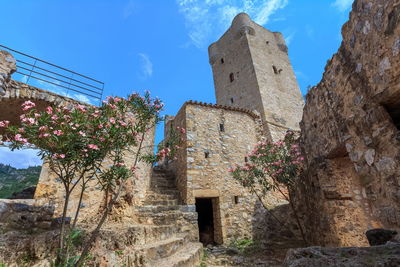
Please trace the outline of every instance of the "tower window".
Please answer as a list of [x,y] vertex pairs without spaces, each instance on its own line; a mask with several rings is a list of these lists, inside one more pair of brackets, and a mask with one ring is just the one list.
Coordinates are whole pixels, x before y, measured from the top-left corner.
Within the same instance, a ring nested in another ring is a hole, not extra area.
[[234,80],[234,74],[232,73],[231,72],[229,76],[230,82],[233,82]]
[[269,41],[266,41],[266,44],[269,45]]
[[205,158],[209,158],[210,157],[210,153],[208,151],[204,153],[205,157]]
[[234,196],[234,203],[237,204],[239,203],[239,196]]
[[275,74],[279,74],[278,69],[277,70],[276,66],[273,65],[272,67]]
[[224,65],[224,59],[222,57],[220,61],[222,65],[223,63]]
[[219,127],[220,127],[220,131],[223,132],[225,131],[224,124],[220,124]]
[[244,160],[247,164],[248,161],[248,157],[245,157]]
[[230,99],[231,104],[235,103],[234,102],[233,98]]

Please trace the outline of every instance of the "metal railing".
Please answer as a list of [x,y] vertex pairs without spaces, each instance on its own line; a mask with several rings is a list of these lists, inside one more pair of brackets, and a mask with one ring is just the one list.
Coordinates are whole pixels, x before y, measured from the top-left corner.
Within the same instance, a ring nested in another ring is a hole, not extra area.
[[100,103],[103,93],[104,87],[104,83],[95,79],[56,65],[32,56],[26,54],[0,44],[0,49],[5,49],[12,53],[16,60],[17,64],[17,77],[12,76],[16,80],[46,90],[92,104],[96,102]]

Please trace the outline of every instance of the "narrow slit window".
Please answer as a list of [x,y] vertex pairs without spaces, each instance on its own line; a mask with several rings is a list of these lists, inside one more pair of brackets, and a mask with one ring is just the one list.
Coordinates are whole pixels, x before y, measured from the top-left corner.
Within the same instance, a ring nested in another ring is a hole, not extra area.
[[210,153],[209,152],[205,152],[205,154],[204,152],[205,158],[209,158],[210,157]]
[[222,57],[220,61],[222,65],[223,63],[224,65],[224,59]]
[[232,97],[230,100],[231,104],[235,103],[234,102],[234,99]]
[[231,72],[229,76],[230,82],[233,82],[234,80],[234,74],[232,73]]
[[279,73],[277,68],[275,68],[277,67],[273,65],[272,67],[275,74],[278,74]]
[[235,204],[239,204],[239,196],[234,196],[234,202]]
[[244,160],[247,164],[248,161],[248,157],[245,157]]
[[225,131],[224,124],[220,124],[219,127],[220,127],[220,131],[223,132]]
[[269,45],[269,41],[266,41],[266,44]]

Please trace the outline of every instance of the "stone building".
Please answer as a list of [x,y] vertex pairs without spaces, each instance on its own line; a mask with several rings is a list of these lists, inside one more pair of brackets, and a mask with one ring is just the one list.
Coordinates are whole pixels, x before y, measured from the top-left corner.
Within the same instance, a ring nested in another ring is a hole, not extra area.
[[[257,142],[264,138],[275,140],[279,138],[289,129],[298,130],[303,101],[289,61],[287,48],[281,34],[271,32],[251,21],[248,15],[243,13],[236,16],[227,32],[209,48],[209,56],[214,76],[217,104],[206,104],[188,100],[174,117],[167,117],[165,134],[170,127],[180,126],[186,129],[183,147],[167,169],[163,167],[152,167],[142,164],[137,177],[129,179],[120,201],[113,211],[92,252],[96,263],[102,266],[145,266],[194,266],[198,263],[202,246],[198,240],[204,244],[215,243],[220,244],[243,238],[267,240],[266,236],[279,235],[283,225],[272,222],[258,200],[232,178],[227,169],[235,164],[244,164],[247,160],[246,156]],[[13,263],[20,261],[21,253],[29,253],[38,262],[43,261],[54,246],[54,217],[59,216],[63,195],[62,188],[48,168],[44,165],[35,194],[35,200],[0,200],[0,228],[8,234],[0,236],[0,262]],[[10,75],[16,70],[10,53],[0,52],[0,71],[5,74],[0,76],[0,109],[10,102],[15,108],[0,114],[0,120],[7,119],[16,123],[18,115],[17,110],[22,102],[29,99],[39,103],[40,108],[75,101],[13,80]],[[84,206],[82,210],[82,227],[90,227],[97,215],[103,195],[94,184],[84,197]],[[290,213],[285,206],[286,202],[271,192],[265,199],[266,206],[279,211],[285,216],[285,222],[289,222]],[[149,131],[146,146],[151,151],[154,141],[154,132]],[[69,214],[74,211],[78,202],[78,196],[73,194]],[[32,212],[36,213],[31,221],[22,220]],[[133,159],[129,152],[126,156],[126,163]],[[121,250],[123,256],[116,257],[115,250]],[[131,199],[124,194],[129,194],[135,198]],[[28,229],[33,234],[25,234]]]
[[400,150],[399,135],[400,85],[399,81],[400,73],[400,2],[396,0],[356,0],[349,20],[342,28],[343,41],[338,51],[328,62],[321,82],[308,93],[301,124],[301,143],[306,156],[306,163],[304,175],[300,180],[296,200],[299,210],[302,211],[309,241],[313,244],[332,246],[364,246],[368,244],[364,233],[371,228],[386,228],[396,230],[400,230]]
[[275,140],[281,137],[288,128],[298,131],[304,102],[288,56],[288,49],[281,33],[270,31],[252,21],[246,13],[240,13],[234,19],[231,26],[223,36],[209,47],[209,60],[212,67],[215,87],[216,101],[218,105],[234,106],[253,111],[256,110],[261,116],[265,133],[269,137]]
[[[213,72],[217,104],[208,104],[189,101],[184,104],[175,117],[167,117],[165,134],[171,126],[186,128],[186,135],[183,149],[171,166],[177,177],[176,181],[182,203],[196,206],[199,218],[200,240],[204,243],[229,243],[230,240],[240,238],[260,238],[260,233],[266,229],[265,212],[253,195],[235,181],[227,170],[235,164],[244,164],[247,160],[246,156],[258,141],[265,137],[275,140],[283,136],[288,129],[298,130],[303,102],[288,56],[288,51],[281,33],[273,33],[252,21],[247,14],[241,13],[234,18],[231,26],[223,36],[209,47],[209,57]],[[272,193],[264,200],[272,209],[285,203],[278,195]]]

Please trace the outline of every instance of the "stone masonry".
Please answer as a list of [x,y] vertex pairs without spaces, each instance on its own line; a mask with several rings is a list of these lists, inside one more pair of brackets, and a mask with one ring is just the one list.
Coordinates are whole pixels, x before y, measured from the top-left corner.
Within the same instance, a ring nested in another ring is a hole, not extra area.
[[265,134],[274,140],[281,138],[283,133],[288,129],[298,130],[303,106],[303,101],[288,55],[288,49],[281,33],[277,32],[273,33],[252,21],[246,13],[240,13],[234,19],[231,26],[223,36],[209,47],[209,59],[213,72],[217,104],[240,107],[252,111],[256,110],[262,116]]
[[[197,214],[193,205],[178,205],[178,191],[175,184],[175,176],[162,168],[155,168],[139,162],[139,171],[127,183],[119,201],[101,232],[100,236],[91,252],[93,259],[90,263],[94,266],[195,266],[199,263],[202,245],[198,242]],[[0,200],[0,263],[9,266],[25,266],[28,259],[30,266],[51,266],[50,259],[54,257],[61,211],[64,197],[62,185],[44,162],[33,199]],[[35,102],[38,109],[43,109],[48,106],[72,105],[80,102],[10,79],[16,68],[12,55],[4,51],[0,51],[1,90],[0,99],[0,120],[7,120],[17,126],[22,102],[29,100]],[[90,232],[98,218],[100,205],[105,197],[93,180],[84,196],[80,215],[79,227]],[[154,144],[154,130],[148,132],[143,145],[145,152],[152,152]],[[71,216],[78,206],[79,190],[75,190],[71,198],[67,216]],[[133,162],[136,154],[127,152],[125,156],[125,162]],[[116,255],[116,250],[120,251],[121,255]]]
[[[182,150],[171,164],[171,168],[176,174],[178,187],[182,203],[196,206],[199,216],[200,240],[210,235],[213,242],[218,244],[227,243],[233,240],[246,238],[264,239],[266,230],[276,230],[257,199],[233,179],[228,170],[236,164],[243,165],[247,160],[246,155],[251,151],[255,144],[265,138],[276,140],[282,137],[289,128],[298,130],[303,101],[287,55],[287,48],[280,33],[272,33],[252,21],[247,14],[241,13],[235,17],[230,28],[218,41],[209,47],[209,56],[214,76],[215,89],[217,104],[208,104],[189,101],[184,104],[176,116],[167,118],[165,135],[170,127],[181,127],[186,129],[185,141]],[[212,233],[203,233],[201,227],[202,216],[200,202],[207,201],[211,201],[212,225]],[[263,200],[271,209],[283,211],[277,207],[287,203],[274,191]],[[284,221],[288,222],[291,220],[285,217]]]
[[400,115],[400,0],[356,0],[349,20],[342,28],[343,41],[338,51],[328,63],[321,82],[308,93],[301,126],[301,143],[306,156],[306,164],[304,174],[299,183],[299,190],[296,197],[298,209],[302,211],[309,241],[313,244],[332,246],[363,246],[368,245],[365,235],[366,230],[374,228],[400,229],[400,146],[399,139]]

